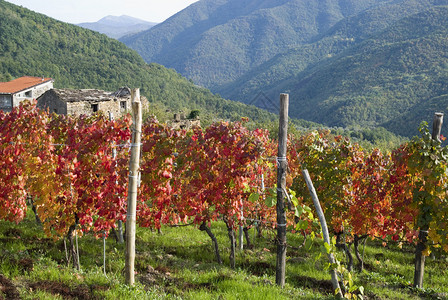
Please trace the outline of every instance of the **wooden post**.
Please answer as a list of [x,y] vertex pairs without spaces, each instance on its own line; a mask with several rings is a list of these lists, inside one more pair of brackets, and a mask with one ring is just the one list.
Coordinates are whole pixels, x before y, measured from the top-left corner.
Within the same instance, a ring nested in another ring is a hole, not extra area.
[[[424,269],[425,263],[425,257],[422,252],[427,248],[427,244],[426,246],[428,234],[429,224],[425,224],[420,228],[419,235],[419,239],[416,247],[415,258],[414,284],[414,287],[422,288],[423,286]],[[440,142],[441,129],[443,122],[443,113],[435,113],[433,120],[433,124],[432,139]],[[426,215],[421,215],[420,214],[419,218],[428,219]],[[423,212],[419,213],[422,214]],[[428,214],[428,212],[425,213]]]
[[[303,175],[311,195],[318,217],[320,221],[324,240],[328,245],[331,245],[328,228],[324,214],[322,209],[316,192],[310,177],[307,169],[302,169],[302,173]],[[337,273],[335,269],[331,269],[330,271],[333,288],[336,291],[339,298],[343,298],[342,292],[339,284],[338,279]],[[333,253],[330,252],[328,255],[329,261],[332,265],[336,263]]]
[[[238,244],[238,248],[240,251],[243,250],[244,244],[244,229],[243,225],[239,225],[239,229]],[[244,210],[242,205],[241,210],[241,222],[245,221],[244,220]]]
[[239,230],[238,235],[239,233],[238,240],[238,250],[243,250],[244,246],[244,227],[241,225],[239,225]]
[[142,115],[140,97],[140,93],[139,89],[133,89],[131,92],[133,117],[133,121],[130,164],[129,165],[129,178],[128,199],[126,225],[126,246],[125,269],[126,283],[129,285],[134,285],[134,272],[135,250],[136,215],[136,205],[138,186],[138,180],[141,139]]
[[286,184],[287,162],[286,158],[287,148],[288,113],[289,103],[289,94],[280,94],[279,136],[277,164],[277,202],[276,206],[277,214],[277,253],[276,276],[276,284],[283,288],[285,284],[286,262],[286,214],[284,197],[285,199],[284,191],[286,191]]
[[[120,219],[118,222],[118,234],[117,238],[119,243],[124,243],[123,232],[123,227],[122,223],[123,223]],[[113,159],[115,159],[117,155],[117,150],[118,149],[114,148],[112,150],[112,155]],[[112,121],[114,120],[114,116],[112,112],[109,112],[109,120]],[[118,184],[118,181],[115,183]]]
[[432,139],[440,142],[441,128],[442,128],[443,120],[443,113],[435,113],[433,120],[433,124]]
[[102,237],[103,241],[103,271],[105,276],[107,277],[106,266],[106,231],[103,231],[103,239]]

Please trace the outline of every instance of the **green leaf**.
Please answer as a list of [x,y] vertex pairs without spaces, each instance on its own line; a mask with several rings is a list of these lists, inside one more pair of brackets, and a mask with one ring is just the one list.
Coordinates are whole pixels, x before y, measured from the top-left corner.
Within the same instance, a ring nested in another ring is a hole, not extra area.
[[336,240],[337,240],[336,236],[333,236],[331,240],[332,245],[336,245]]
[[[353,279],[351,275],[351,273],[348,274],[349,279],[348,277],[349,286],[352,287],[354,286]],[[355,290],[356,288],[356,287],[355,285],[355,289],[352,289],[351,287],[350,292],[351,292]]]
[[313,242],[312,240],[308,238],[305,243],[305,249],[310,250],[312,246]]
[[322,253],[326,253],[326,247],[325,249],[324,245],[320,245],[320,252]]
[[339,267],[337,263],[332,263],[334,264],[329,264],[329,268],[332,270],[335,270],[339,268],[337,267]]
[[233,180],[231,180],[229,184],[230,189],[231,188],[234,188],[235,186],[235,184]]
[[277,203],[277,198],[272,196],[267,196],[265,199],[265,203],[268,207],[272,207],[276,205]]
[[258,201],[260,196],[259,193],[254,193],[250,194],[250,195],[248,199],[249,201],[254,203]]
[[301,206],[296,206],[295,212],[295,216],[300,217],[304,212],[305,211],[303,207]]
[[324,246],[327,254],[329,254],[331,251],[331,246],[327,243],[325,241]]
[[251,189],[249,184],[245,183],[244,183],[243,187],[244,185],[243,192],[246,193],[250,192]]
[[364,287],[363,286],[359,286],[359,288],[358,288],[361,295],[364,295]]
[[291,201],[296,208],[299,204],[299,201],[296,196],[294,191],[290,191],[290,197]]
[[297,228],[298,226],[298,229],[304,230],[308,228],[308,222],[304,220],[300,220],[296,227]]

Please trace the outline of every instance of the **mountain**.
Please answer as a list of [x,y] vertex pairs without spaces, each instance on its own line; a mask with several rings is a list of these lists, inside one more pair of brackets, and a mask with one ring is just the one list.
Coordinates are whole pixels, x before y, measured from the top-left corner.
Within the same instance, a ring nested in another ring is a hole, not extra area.
[[309,67],[299,74],[282,81],[271,91],[266,91],[267,96],[276,91],[288,89],[294,97],[291,116],[321,122],[329,126],[382,126],[396,133],[407,136],[418,134],[417,128],[423,116],[428,121],[432,121],[432,115],[421,114],[430,103],[432,109],[443,112],[447,106],[446,97],[440,97],[448,93],[448,23],[448,6],[437,6],[402,19],[373,36],[333,57]]
[[117,39],[127,35],[135,34],[139,32],[144,31],[156,25],[158,23],[150,22],[128,16],[124,15],[120,16],[110,16],[110,15],[103,18],[96,22],[88,22],[77,24],[78,26],[105,34],[109,37]]
[[434,5],[434,1],[420,0],[405,0],[403,1],[395,1],[372,7],[352,16],[345,18],[334,25],[326,32],[315,38],[313,42],[290,48],[241,76],[235,81],[217,86],[214,90],[219,93],[235,100],[246,102],[253,97],[252,95],[262,92],[269,95],[283,82],[294,81],[294,77],[318,63],[324,64],[330,61],[333,57],[365,40],[371,36],[391,26],[400,19],[426,10]]
[[120,39],[128,46],[138,51],[147,62],[156,62],[176,70],[196,83],[211,88],[233,81],[248,71],[292,47],[298,46],[311,41],[317,36],[327,31],[340,20],[373,6],[378,5],[388,0],[202,0],[193,4],[164,22],[146,31]]
[[[199,110],[202,123],[207,124],[216,119],[240,120],[243,116],[257,122],[275,122],[276,116],[258,108],[228,100],[212,94],[209,90],[197,86],[176,72],[156,64],[146,64],[138,54],[120,42],[98,33],[73,25],[64,23],[21,7],[0,0],[0,81],[6,81],[25,75],[50,77],[55,78],[55,88],[93,88],[114,91],[123,86],[139,87],[143,96],[147,97],[150,103],[151,113],[159,112],[162,116],[168,109],[175,112],[182,111],[187,113],[192,110]],[[309,122],[297,122],[303,126],[308,126]]]
[[[420,119],[433,120],[424,107],[428,103],[442,111],[446,108],[447,80],[447,19],[448,0],[400,0],[370,1],[326,0],[307,1],[295,0],[272,1],[254,0],[202,0],[164,22],[146,31],[130,37],[126,37],[123,41],[138,51],[146,60],[158,62],[175,69],[194,81],[209,87],[214,91],[228,98],[263,107],[262,103],[271,102],[282,92],[290,92],[290,115],[334,127],[347,127],[355,128],[382,126],[398,134],[409,136],[416,135]],[[240,4],[246,8],[235,9]]]

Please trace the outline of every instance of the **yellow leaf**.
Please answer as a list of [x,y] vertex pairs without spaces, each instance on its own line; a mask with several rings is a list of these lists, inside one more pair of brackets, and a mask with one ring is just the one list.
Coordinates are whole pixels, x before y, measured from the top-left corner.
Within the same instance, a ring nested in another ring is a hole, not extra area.
[[429,256],[431,254],[431,250],[427,247],[422,253],[423,256]]
[[440,242],[440,238],[441,238],[439,234],[434,230],[430,230],[428,236],[429,234],[430,239],[432,240],[434,244],[438,244]]
[[448,252],[448,244],[444,244],[446,245],[443,245],[443,248],[445,252]]

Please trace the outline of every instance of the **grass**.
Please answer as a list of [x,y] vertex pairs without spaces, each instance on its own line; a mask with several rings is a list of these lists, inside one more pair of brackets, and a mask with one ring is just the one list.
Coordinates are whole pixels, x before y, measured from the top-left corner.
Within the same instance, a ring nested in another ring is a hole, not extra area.
[[[162,233],[139,227],[137,233],[135,270],[137,283],[132,288],[124,284],[124,244],[120,244],[110,237],[106,242],[106,276],[103,271],[103,241],[87,235],[79,239],[81,271],[77,271],[67,265],[64,243],[46,238],[30,212],[26,220],[18,224],[0,221],[0,299],[196,299],[333,299],[329,273],[323,269],[326,264],[325,256],[316,260],[319,247],[308,251],[302,249],[288,249],[286,286],[282,289],[275,285],[276,246],[273,242],[274,235],[265,230],[263,237],[255,238],[253,230],[249,231],[255,247],[236,252],[236,270],[229,268],[229,242],[225,225],[221,222],[212,223],[212,230],[217,237],[224,264],[216,264],[211,242],[207,234],[193,227],[162,228]],[[365,258],[366,268],[363,272],[354,272],[355,285],[364,287],[365,299],[448,299],[448,259],[442,255],[427,259],[425,271],[425,289],[415,289],[411,287],[413,276],[413,246],[405,245],[402,250],[393,244],[383,247],[381,241],[374,240],[367,243]],[[288,244],[298,248],[303,238],[290,234],[288,238]],[[340,260],[344,260],[343,253],[336,253]]]

